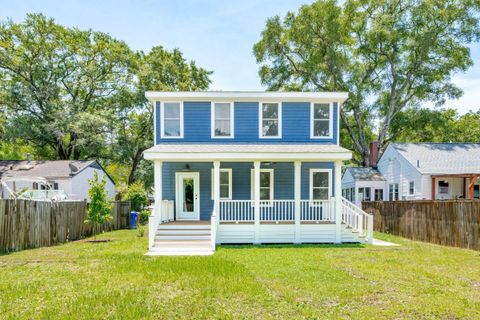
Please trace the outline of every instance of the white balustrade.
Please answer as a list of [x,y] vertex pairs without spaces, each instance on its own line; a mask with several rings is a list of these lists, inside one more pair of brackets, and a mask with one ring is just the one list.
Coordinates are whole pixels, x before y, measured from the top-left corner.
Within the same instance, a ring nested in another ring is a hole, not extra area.
[[266,201],[262,200],[260,203],[260,221],[278,222],[279,221],[294,221],[295,217],[295,200],[271,200]]
[[301,221],[335,221],[334,203],[330,200],[301,200]]
[[226,222],[254,222],[254,200],[219,200],[219,221]]
[[149,217],[149,222],[148,220],[149,228],[149,248],[153,247],[154,243],[155,235],[160,224],[167,221],[174,221],[174,200],[162,200],[160,203],[156,204],[152,213]]
[[373,216],[367,213],[357,206],[346,199],[342,197],[342,206],[341,210],[342,214],[342,222],[344,223],[355,231],[358,232],[361,237],[365,237],[369,243],[373,243]]

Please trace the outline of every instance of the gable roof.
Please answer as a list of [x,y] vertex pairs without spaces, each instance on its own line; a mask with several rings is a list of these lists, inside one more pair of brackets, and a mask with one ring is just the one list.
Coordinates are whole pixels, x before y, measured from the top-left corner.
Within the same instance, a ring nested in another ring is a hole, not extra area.
[[418,170],[422,174],[438,175],[443,174],[480,174],[480,143],[392,143],[391,146]]
[[359,181],[385,181],[385,179],[381,173],[377,170],[370,167],[349,167],[345,170],[349,172],[350,172],[354,180]]
[[18,160],[0,160],[0,177],[33,177],[54,178],[70,178],[76,175],[86,168],[91,166],[104,171],[103,169],[96,160],[38,160],[34,161]]

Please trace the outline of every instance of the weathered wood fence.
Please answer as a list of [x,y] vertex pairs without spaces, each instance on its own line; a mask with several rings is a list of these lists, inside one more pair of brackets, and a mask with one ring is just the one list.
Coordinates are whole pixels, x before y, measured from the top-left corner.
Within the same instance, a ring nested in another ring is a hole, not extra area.
[[393,234],[414,240],[418,240],[438,244],[480,250],[480,201],[476,200],[427,201],[391,201],[383,202],[379,201],[371,202],[363,202],[362,206],[365,211],[374,215],[374,230]]
[[[11,199],[0,199],[0,252],[7,252],[39,247],[54,245],[83,238],[92,234],[92,226],[84,224],[88,204],[83,201],[76,201],[54,202]],[[116,201],[112,210],[112,220],[101,227],[99,231],[108,231],[125,228],[129,227],[130,219],[130,203],[126,202]]]

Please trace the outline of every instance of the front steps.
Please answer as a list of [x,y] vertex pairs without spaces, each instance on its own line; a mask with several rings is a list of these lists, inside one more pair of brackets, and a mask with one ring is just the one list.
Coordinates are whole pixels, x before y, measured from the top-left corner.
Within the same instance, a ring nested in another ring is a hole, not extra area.
[[146,255],[209,255],[213,254],[211,243],[211,227],[209,222],[198,222],[173,222],[161,224],[159,225],[156,233],[153,247],[149,251]]

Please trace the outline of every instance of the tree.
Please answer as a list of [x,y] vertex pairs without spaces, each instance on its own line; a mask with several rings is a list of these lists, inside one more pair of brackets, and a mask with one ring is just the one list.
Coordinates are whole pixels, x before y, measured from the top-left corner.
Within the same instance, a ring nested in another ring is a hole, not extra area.
[[131,206],[132,210],[140,212],[148,204],[148,200],[147,193],[144,188],[143,184],[140,182],[135,182],[129,186],[126,194],[124,200],[128,200],[131,202]]
[[111,107],[111,100],[116,94],[130,89],[132,75],[130,71],[132,53],[126,44],[100,32],[84,31],[68,28],[55,24],[53,20],[38,14],[29,14],[23,23],[17,24],[9,20],[0,24],[0,105],[6,105],[10,115],[7,119],[9,130],[18,137],[42,149],[49,148],[54,151],[57,159],[75,159],[97,157],[102,154],[114,113]]
[[463,115],[459,115],[455,109],[442,109],[438,110],[424,109],[416,109],[410,108],[398,113],[396,117],[392,122],[390,135],[395,141],[402,142],[476,142],[480,141],[480,111],[474,112],[471,111]]
[[[380,152],[391,139],[389,132],[393,120],[403,109],[417,107],[421,102],[432,101],[439,105],[443,104],[446,98],[458,98],[462,92],[450,80],[454,73],[467,70],[473,63],[467,44],[478,40],[480,33],[478,15],[480,3],[474,0],[348,0],[341,6],[334,0],[319,0],[312,4],[302,6],[297,14],[290,12],[282,19],[278,16],[268,19],[260,41],[254,45],[254,54],[260,66],[259,74],[262,82],[272,90],[345,91],[350,93],[341,111],[342,125],[350,137],[352,146],[356,153],[356,162],[369,166],[369,142],[373,139],[378,139]],[[371,135],[378,122],[377,137]]]
[[153,107],[145,97],[145,92],[150,90],[167,91],[191,91],[207,89],[211,81],[209,77],[211,72],[199,67],[192,61],[188,62],[178,49],[168,51],[157,45],[147,54],[140,52],[136,55],[132,67],[134,74],[138,80],[135,84],[135,91],[124,91],[117,99],[116,141],[113,148],[115,160],[122,163],[128,163],[131,169],[128,178],[128,185],[132,184],[138,178],[137,173],[143,158],[143,151],[153,145]]
[[106,175],[104,175],[101,181],[99,181],[97,172],[95,170],[93,179],[89,179],[90,190],[88,191],[90,199],[90,203],[88,209],[87,218],[84,222],[93,226],[94,239],[96,240],[96,236],[99,226],[111,220],[112,218],[111,212],[112,208],[112,205],[109,200],[107,191],[105,187],[106,183]]

